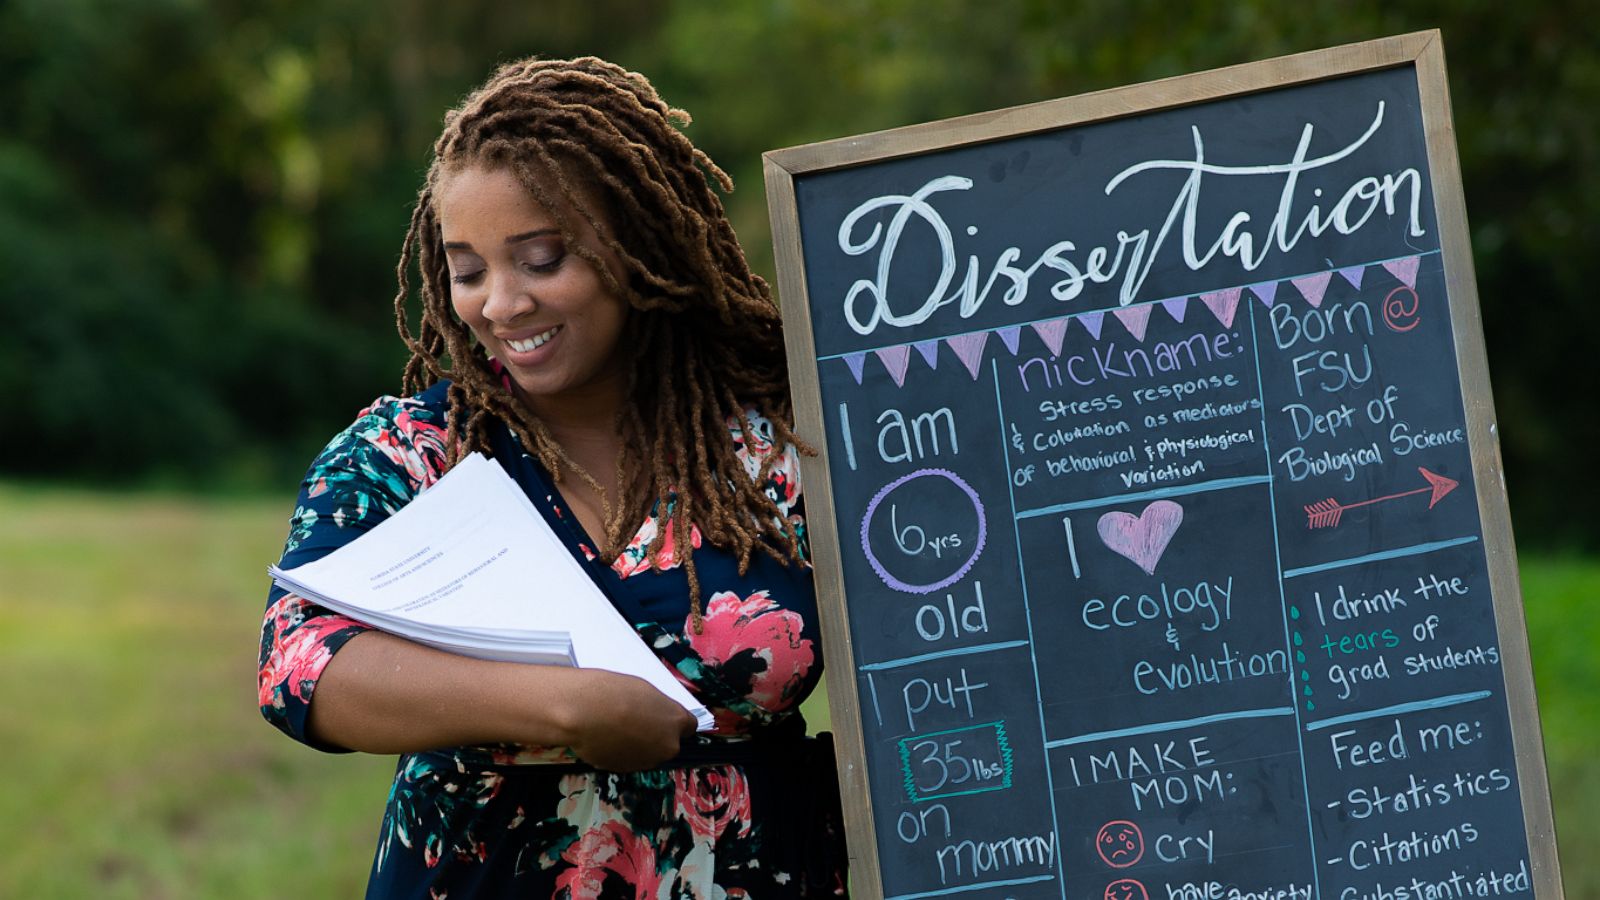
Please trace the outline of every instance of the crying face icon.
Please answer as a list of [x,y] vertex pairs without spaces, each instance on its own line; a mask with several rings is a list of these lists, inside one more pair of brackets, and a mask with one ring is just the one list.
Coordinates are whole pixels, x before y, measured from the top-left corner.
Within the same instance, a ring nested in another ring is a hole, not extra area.
[[1109,884],[1104,891],[1103,900],[1149,900],[1147,891],[1140,881],[1132,879],[1120,879]]
[[1125,868],[1136,864],[1142,857],[1144,850],[1142,834],[1136,824],[1126,820],[1116,820],[1105,824],[1099,831],[1096,838],[1096,850],[1103,862],[1114,868]]

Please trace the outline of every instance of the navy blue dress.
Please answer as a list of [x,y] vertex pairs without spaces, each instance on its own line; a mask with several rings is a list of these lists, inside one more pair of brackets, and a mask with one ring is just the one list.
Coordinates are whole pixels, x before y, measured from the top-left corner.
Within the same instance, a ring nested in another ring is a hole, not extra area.
[[[513,745],[449,748],[400,756],[385,812],[368,890],[371,898],[720,898],[843,895],[845,866],[832,755],[824,741],[806,739],[798,705],[817,686],[822,666],[810,566],[786,566],[758,553],[742,576],[732,555],[701,542],[698,529],[690,529],[705,608],[701,634],[689,628],[688,582],[667,535],[653,567],[645,550],[663,523],[656,508],[612,566],[595,559],[592,542],[566,508],[545,470],[503,427],[492,443],[494,455],[639,634],[716,716],[716,730],[687,744],[681,757],[658,769],[626,774],[595,771],[563,748]],[[445,474],[446,383],[411,398],[381,397],[321,451],[303,482],[280,565],[287,569],[318,559],[374,526]],[[316,746],[305,727],[319,675],[343,643],[369,628],[274,586],[269,596],[260,651],[260,707],[266,719],[297,740]],[[797,455],[792,448],[773,448],[770,423],[752,415],[752,435],[730,420],[728,438],[753,478],[769,454],[779,453],[764,489],[804,537]]]

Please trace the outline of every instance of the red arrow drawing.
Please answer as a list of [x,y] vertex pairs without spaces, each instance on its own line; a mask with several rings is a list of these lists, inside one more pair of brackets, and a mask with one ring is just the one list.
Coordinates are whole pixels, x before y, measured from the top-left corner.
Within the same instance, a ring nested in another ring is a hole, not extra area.
[[1344,511],[1355,508],[1431,491],[1428,508],[1432,509],[1443,497],[1459,486],[1457,481],[1420,467],[1418,471],[1428,482],[1429,486],[1390,495],[1342,505],[1332,497],[1304,507],[1308,517],[1308,529],[1335,527],[1339,524]]

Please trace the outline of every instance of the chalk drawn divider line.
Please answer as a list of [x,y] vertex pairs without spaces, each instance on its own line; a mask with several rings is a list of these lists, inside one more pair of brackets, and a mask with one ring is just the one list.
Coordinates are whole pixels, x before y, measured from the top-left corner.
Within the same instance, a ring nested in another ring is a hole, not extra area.
[[[1019,521],[1017,514],[1014,480],[1009,475],[1005,478],[1012,520],[1024,616],[1027,627],[1030,660],[1035,690],[1035,703],[1038,710],[1039,740],[1043,742],[1047,734],[1043,698],[1042,681],[1039,675],[1038,655],[1034,648],[1034,632],[1026,566],[1022,550]],[[1055,878],[1065,900],[1066,888],[1064,861],[1060,850],[1061,820],[1056,801],[1052,765],[1047,750],[1042,750],[1041,754],[1045,776],[1053,840],[1058,841],[1055,856]],[[1009,446],[1005,440],[1006,421],[997,360],[991,359],[991,373],[994,382],[997,420],[999,427],[1000,441],[1006,474],[1012,471]],[[1074,568],[1076,572],[1076,557],[1074,552]]]
[[1269,475],[1258,475],[1215,480],[1191,484],[1085,500],[1020,511],[1014,515],[1019,520],[1051,515],[1078,510],[1215,491],[1247,486],[1270,483],[1273,477]]
[[1082,734],[1072,737],[1047,741],[1044,747],[1051,749],[1126,737],[1177,730],[1237,720],[1295,715],[1294,706],[1283,706],[1221,713],[1180,720],[1152,723],[1120,729]]
[[[1289,603],[1285,587],[1282,546],[1282,530],[1277,514],[1276,483],[1268,481],[1268,518],[1273,540],[1274,565],[1283,625],[1284,648],[1288,654],[1297,654],[1290,637],[1292,629]],[[1294,724],[1297,730],[1295,745],[1298,756],[1303,794],[1308,800],[1306,811],[1306,846],[1314,861],[1319,854],[1317,848],[1317,834],[1309,801],[1310,795],[1309,768],[1305,743],[1298,731],[1304,720],[1294,677],[1295,665],[1289,667],[1289,693]],[[1271,437],[1266,414],[1265,387],[1262,375],[1261,352],[1261,338],[1257,324],[1258,313],[1252,305],[1247,312],[1256,379],[1255,386],[1260,406],[1260,418],[1262,433],[1262,446],[1271,472],[1272,461]],[[1320,872],[1313,861],[1312,870],[1312,888],[1315,897],[1321,897]]]
[[1055,879],[1055,875],[1048,874],[1037,876],[964,885],[931,891],[896,895],[884,898],[887,900],[920,900],[924,898],[943,896],[991,888],[1015,886],[1040,882]]
[[1421,544],[1377,552],[1361,556],[1293,569],[1284,570],[1282,577],[1286,579],[1309,574],[1373,562],[1424,554],[1452,547],[1474,543],[1480,539],[1476,535]]
[[1029,641],[1025,640],[1007,641],[953,648],[879,662],[864,664],[857,667],[859,672],[874,672],[903,667],[944,658],[970,655],[1028,646]]
[[1337,716],[1306,723],[1304,727],[1307,732],[1338,725],[1382,717],[1443,708],[1473,702],[1491,697],[1493,692],[1486,690],[1477,691],[1397,704],[1377,709]]

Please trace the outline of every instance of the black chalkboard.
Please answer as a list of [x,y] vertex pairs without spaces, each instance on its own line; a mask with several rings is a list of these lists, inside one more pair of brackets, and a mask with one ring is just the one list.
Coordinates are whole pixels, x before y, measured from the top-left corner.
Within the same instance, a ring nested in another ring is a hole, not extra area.
[[799,419],[825,452],[805,467],[858,894],[1131,900],[1362,900],[1559,895],[1548,801],[1460,199],[1437,33],[1412,35],[944,123],[767,154],[768,178]]

